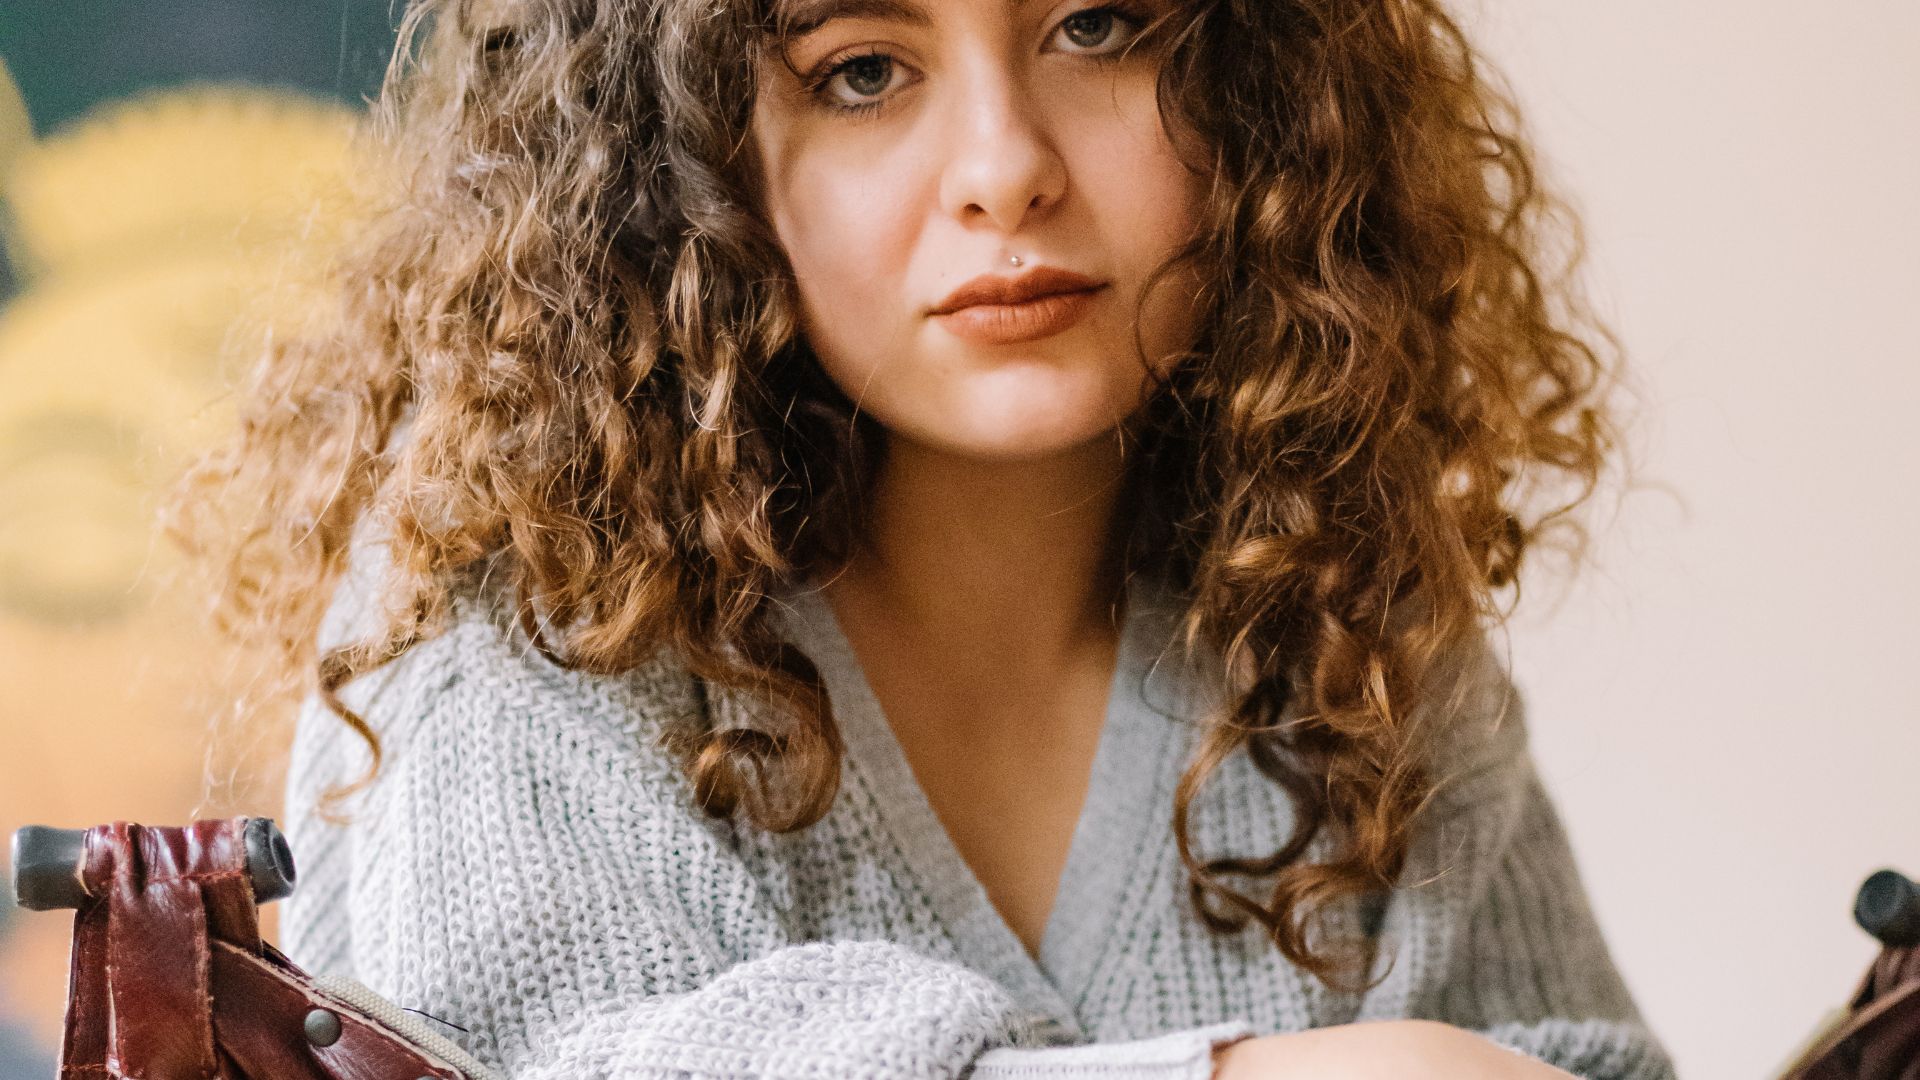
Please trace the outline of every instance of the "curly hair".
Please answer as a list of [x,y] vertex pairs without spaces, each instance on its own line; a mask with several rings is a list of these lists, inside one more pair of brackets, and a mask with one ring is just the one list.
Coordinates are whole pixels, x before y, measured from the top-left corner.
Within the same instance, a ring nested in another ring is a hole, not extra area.
[[[797,291],[787,259],[755,204],[745,139],[761,49],[783,31],[770,0],[420,0],[409,9],[374,119],[386,198],[330,268],[342,306],[316,331],[274,335],[242,389],[239,434],[189,475],[174,531],[218,578],[213,605],[227,632],[273,645],[283,688],[313,691],[372,747],[370,772],[322,800],[332,805],[379,775],[380,740],[336,692],[438,630],[461,579],[483,563],[507,575],[524,628],[553,663],[617,674],[666,649],[697,678],[750,691],[770,706],[761,728],[678,731],[672,743],[705,810],[780,831],[806,827],[827,811],[839,784],[841,740],[818,672],[773,630],[769,596],[788,575],[830,570],[848,557],[884,433],[839,393],[797,332]],[[1418,705],[1439,660],[1517,603],[1521,557],[1551,528],[1585,539],[1569,512],[1591,495],[1614,446],[1612,337],[1578,297],[1578,222],[1541,185],[1515,110],[1438,0],[1186,0],[1158,20],[1160,109],[1200,135],[1212,179],[1193,244],[1173,256],[1204,268],[1202,333],[1142,408],[1122,544],[1129,569],[1162,573],[1187,603],[1186,635],[1220,650],[1233,687],[1179,783],[1173,824],[1196,910],[1223,932],[1257,921],[1286,958],[1332,985],[1345,956],[1309,931],[1330,904],[1389,888],[1404,866],[1415,822],[1439,789],[1431,754],[1444,734]],[[1235,855],[1194,851],[1188,812],[1213,770],[1240,749],[1294,802],[1296,831],[1279,852]],[[377,527],[391,548],[379,634],[322,650],[315,632],[360,528]],[[1546,272],[1553,223],[1575,238],[1562,273]]]

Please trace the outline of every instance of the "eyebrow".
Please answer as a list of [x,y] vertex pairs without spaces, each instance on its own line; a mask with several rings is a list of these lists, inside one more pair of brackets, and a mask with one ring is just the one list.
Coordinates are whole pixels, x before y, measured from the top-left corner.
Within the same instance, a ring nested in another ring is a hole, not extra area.
[[836,19],[849,18],[899,21],[920,27],[931,26],[931,19],[924,8],[911,0],[796,0],[788,8],[787,17],[788,33],[795,37],[805,36]]

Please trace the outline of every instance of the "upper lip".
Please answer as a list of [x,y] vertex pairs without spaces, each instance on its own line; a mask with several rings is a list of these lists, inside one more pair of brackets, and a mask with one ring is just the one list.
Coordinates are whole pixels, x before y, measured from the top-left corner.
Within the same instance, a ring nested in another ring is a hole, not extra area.
[[969,306],[988,304],[1016,304],[1051,294],[1089,290],[1101,286],[1103,282],[1063,269],[1041,266],[1014,277],[984,275],[971,279],[953,291],[931,310],[930,314],[944,314]]

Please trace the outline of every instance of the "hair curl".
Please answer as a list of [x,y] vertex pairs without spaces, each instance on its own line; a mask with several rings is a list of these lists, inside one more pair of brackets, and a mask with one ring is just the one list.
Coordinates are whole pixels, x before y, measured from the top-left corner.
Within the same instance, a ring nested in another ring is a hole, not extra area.
[[[411,7],[375,118],[388,198],[333,269],[344,308],[317,333],[278,335],[246,381],[239,435],[189,477],[175,530],[220,579],[214,606],[229,632],[273,643],[286,684],[312,687],[373,749],[372,770],[329,804],[375,779],[380,741],[335,691],[433,633],[461,576],[484,562],[508,572],[526,629],[557,664],[620,673],[666,647],[699,679],[751,690],[770,703],[768,730],[682,731],[676,744],[704,808],[783,831],[817,821],[838,788],[841,742],[814,665],[771,630],[768,595],[785,576],[830,569],[847,556],[883,433],[836,391],[799,337],[791,267],[753,203],[745,142],[758,48],[778,32],[767,0],[422,0]],[[1201,342],[1148,402],[1133,462],[1127,564],[1163,573],[1188,601],[1187,632],[1222,653],[1235,686],[1178,786],[1174,827],[1197,909],[1223,931],[1257,920],[1288,959],[1331,983],[1341,965],[1308,934],[1316,910],[1390,886],[1404,865],[1415,816],[1437,791],[1429,757],[1440,736],[1416,709],[1427,674],[1500,608],[1529,546],[1591,494],[1615,440],[1604,397],[1612,370],[1592,344],[1613,339],[1581,306],[1570,273],[1547,277],[1544,224],[1573,218],[1541,188],[1509,96],[1490,85],[1462,32],[1435,0],[1190,0],[1161,21],[1160,107],[1200,135],[1214,181],[1190,256],[1206,270]],[[1282,850],[1262,856],[1202,856],[1188,838],[1189,808],[1213,769],[1239,748],[1293,800],[1298,828]],[[319,653],[315,631],[360,526],[377,527],[391,548],[384,632]],[[533,598],[565,633],[542,636]],[[1318,836],[1329,857],[1303,858]]]

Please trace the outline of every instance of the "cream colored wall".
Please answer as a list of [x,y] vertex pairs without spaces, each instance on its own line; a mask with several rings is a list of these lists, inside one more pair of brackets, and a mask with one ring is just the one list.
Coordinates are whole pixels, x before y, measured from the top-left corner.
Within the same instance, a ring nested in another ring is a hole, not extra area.
[[1920,571],[1913,556],[1920,494],[1920,8],[1906,0],[1551,3],[1467,0],[1461,14],[1521,96],[1556,174],[1584,206],[1593,252],[1588,281],[1636,360],[1645,400],[1636,445],[1644,474],[1676,493],[1632,495],[1598,541],[1599,568],[1566,594],[1558,612],[1534,612],[1514,628],[1515,669],[1530,704],[1537,756],[1562,808],[1598,912],[1631,987],[1691,1080],[1767,1078],[1824,1011],[1845,1001],[1875,950],[1850,919],[1853,892],[1868,873],[1887,864],[1920,878],[1920,708],[1912,681],[1920,638]]

